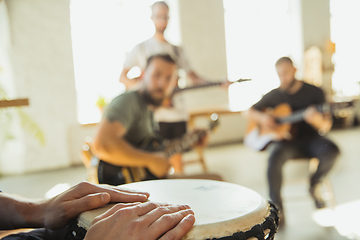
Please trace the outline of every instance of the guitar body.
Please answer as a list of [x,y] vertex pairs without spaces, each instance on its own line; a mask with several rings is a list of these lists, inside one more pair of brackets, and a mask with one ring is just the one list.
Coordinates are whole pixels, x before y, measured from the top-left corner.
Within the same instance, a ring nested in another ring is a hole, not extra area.
[[[165,140],[157,138],[150,137],[144,140],[139,148],[145,151],[154,152],[163,152],[168,158],[174,154],[187,151],[194,147],[195,144],[200,142],[206,135],[209,131],[213,130],[218,124],[218,118],[214,118],[209,121],[209,129],[199,130],[195,131],[189,134],[184,134],[181,138],[170,140]],[[111,164],[99,159],[95,156],[89,150],[88,156],[98,160],[98,179],[100,184],[120,185],[122,184],[141,181],[160,179],[157,177],[146,168],[142,167],[137,167],[119,166]],[[89,165],[86,161],[85,166]],[[90,144],[88,149],[90,150]]]
[[108,184],[116,186],[128,183],[142,181],[159,179],[148,170],[147,168],[135,167],[118,166],[108,163],[104,161],[100,160],[98,167],[98,178],[100,184]]
[[[160,179],[152,174],[149,169],[142,167],[135,167],[119,166],[108,163],[104,161],[100,160],[98,168],[98,173],[99,183],[102,184],[119,185],[134,182]],[[163,151],[165,147],[161,139],[153,138],[149,138],[144,140],[144,141],[140,147],[140,149],[151,152],[159,151]]]
[[[279,141],[285,139],[291,139],[290,128],[291,130],[291,123],[286,123],[278,125],[275,129],[266,129],[259,126],[257,122],[251,120],[248,124],[244,140],[244,144],[249,147],[259,151],[263,151],[271,141]],[[292,111],[289,104],[284,103],[277,106],[273,109],[266,109],[265,111],[277,119],[280,119],[291,115]]]

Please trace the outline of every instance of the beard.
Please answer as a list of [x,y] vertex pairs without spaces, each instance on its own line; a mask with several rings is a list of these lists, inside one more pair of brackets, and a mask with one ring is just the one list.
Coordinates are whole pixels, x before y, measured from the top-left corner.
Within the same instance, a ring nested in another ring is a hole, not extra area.
[[154,98],[151,94],[151,92],[145,90],[143,93],[144,98],[147,103],[153,105],[157,107],[161,105],[164,99],[165,98],[158,99]]

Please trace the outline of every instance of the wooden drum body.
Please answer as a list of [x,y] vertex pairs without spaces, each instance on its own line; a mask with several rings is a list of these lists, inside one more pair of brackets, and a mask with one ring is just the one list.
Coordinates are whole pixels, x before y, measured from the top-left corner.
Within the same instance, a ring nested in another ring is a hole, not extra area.
[[[270,203],[262,198],[259,194],[252,190],[239,185],[224,182],[208,180],[196,180],[182,179],[180,180],[161,180],[147,181],[128,184],[120,186],[129,189],[145,191],[150,193],[149,200],[162,203],[183,204],[187,204],[191,207],[195,214],[196,221],[193,227],[183,239],[184,240],[227,239],[273,239],[278,227],[278,220],[277,209]],[[102,208],[82,213],[78,219],[78,226],[87,230],[94,218],[111,208],[114,204],[110,204]]]

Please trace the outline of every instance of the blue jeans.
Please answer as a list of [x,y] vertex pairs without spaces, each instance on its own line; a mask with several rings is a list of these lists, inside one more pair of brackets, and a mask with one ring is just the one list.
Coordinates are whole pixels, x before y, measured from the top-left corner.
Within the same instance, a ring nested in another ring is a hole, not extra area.
[[270,147],[270,153],[268,163],[267,175],[271,200],[280,208],[282,209],[281,189],[282,181],[282,170],[283,166],[288,159],[307,158],[317,158],[319,161],[318,170],[310,177],[310,187],[315,185],[322,181],[322,180],[332,168],[334,166],[336,159],[340,152],[337,146],[327,138],[319,136],[315,136],[315,137],[299,139],[290,141],[284,141],[271,143]]

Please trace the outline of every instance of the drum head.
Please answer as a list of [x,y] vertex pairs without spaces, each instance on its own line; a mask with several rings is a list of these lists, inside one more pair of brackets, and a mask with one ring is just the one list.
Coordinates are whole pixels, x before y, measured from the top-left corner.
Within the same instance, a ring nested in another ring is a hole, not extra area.
[[[150,193],[150,200],[155,202],[179,204],[187,204],[194,210],[196,221],[193,228],[183,239],[198,239],[218,238],[226,236],[230,236],[234,233],[242,231],[243,232],[250,230],[254,225],[262,223],[270,213],[268,202],[257,193],[252,190],[242,186],[230,183],[210,180],[198,180],[181,179],[177,180],[161,180],[147,181],[121,185],[122,188],[145,191]],[[79,224],[86,228],[89,226],[93,218],[104,212],[113,205],[80,214]]]

